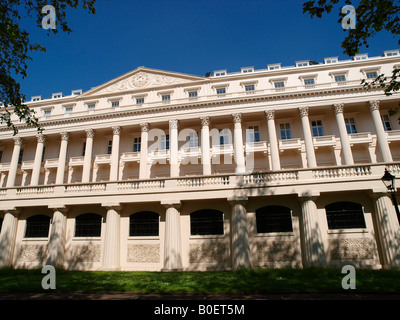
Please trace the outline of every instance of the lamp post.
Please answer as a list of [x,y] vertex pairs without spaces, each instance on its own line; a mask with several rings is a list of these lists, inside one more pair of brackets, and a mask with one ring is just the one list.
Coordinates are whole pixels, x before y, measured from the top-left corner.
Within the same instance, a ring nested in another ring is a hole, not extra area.
[[400,214],[396,197],[395,192],[395,176],[394,176],[388,172],[388,171],[385,167],[385,172],[381,179],[382,181],[390,192],[391,194],[392,199],[396,212],[399,223],[400,223]]

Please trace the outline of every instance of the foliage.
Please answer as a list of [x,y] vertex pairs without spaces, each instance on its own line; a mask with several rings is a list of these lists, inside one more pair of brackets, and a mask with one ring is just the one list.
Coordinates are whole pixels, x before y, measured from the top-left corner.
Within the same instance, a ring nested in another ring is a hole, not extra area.
[[[42,27],[42,20],[44,16],[41,9],[48,4],[48,0],[0,0],[0,101],[2,104],[0,111],[0,123],[6,123],[8,127],[12,128],[15,135],[18,131],[16,125],[12,120],[11,115],[15,114],[18,118],[20,122],[24,122],[28,125],[37,127],[38,131],[42,130],[39,125],[34,111],[24,104],[25,96],[21,91],[20,85],[16,79],[19,74],[22,78],[27,77],[28,62],[32,60],[31,54],[35,51],[46,51],[45,47],[37,43],[31,43],[28,32],[20,28],[20,22],[22,18],[34,18],[38,27]],[[65,32],[69,33],[73,30],[68,25],[66,17],[68,8],[77,8],[81,6],[90,13],[95,14],[96,10],[94,6],[96,0],[60,0],[51,2],[55,9],[56,19],[56,29],[47,29],[48,34],[52,32],[56,34],[59,29]]]

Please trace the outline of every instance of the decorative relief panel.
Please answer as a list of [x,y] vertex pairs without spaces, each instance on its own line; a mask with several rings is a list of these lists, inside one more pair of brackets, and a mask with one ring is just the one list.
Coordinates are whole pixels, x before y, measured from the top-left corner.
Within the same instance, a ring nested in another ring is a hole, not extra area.
[[329,239],[330,259],[333,260],[354,260],[373,259],[374,257],[375,248],[374,243],[372,239],[364,238],[348,238],[344,239]]
[[127,261],[130,262],[153,263],[159,263],[160,261],[160,245],[158,244],[132,244],[128,245],[128,254]]
[[29,262],[37,262],[38,264],[42,264],[45,262],[47,255],[47,245],[44,244],[40,245],[36,245],[26,244],[21,246],[19,251],[18,258],[18,259],[20,263]]
[[207,263],[226,262],[226,253],[227,251],[225,243],[191,243],[189,247],[190,252],[189,259],[189,263]]
[[276,241],[257,242],[256,246],[258,255],[258,262],[267,262],[288,261],[292,261],[296,260],[298,253],[296,249],[296,241],[280,240],[274,240]]
[[152,87],[156,87],[166,85],[183,83],[188,81],[186,79],[158,74],[154,74],[141,71],[131,76],[99,91],[98,94],[132,90]]
[[70,260],[76,262],[100,262],[101,252],[101,245],[99,244],[95,245],[91,244],[87,245],[82,244],[80,245],[74,245],[71,247],[70,256]]

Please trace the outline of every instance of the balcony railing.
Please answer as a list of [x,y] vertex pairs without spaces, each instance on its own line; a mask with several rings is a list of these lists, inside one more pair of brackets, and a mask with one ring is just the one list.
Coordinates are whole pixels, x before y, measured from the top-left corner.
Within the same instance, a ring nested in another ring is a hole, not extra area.
[[373,164],[329,167],[308,169],[298,169],[263,172],[257,172],[243,175],[227,174],[207,176],[192,176],[172,178],[143,179],[105,182],[81,183],[4,188],[0,188],[0,199],[5,200],[22,199],[59,198],[76,196],[80,197],[86,194],[103,197],[108,195],[121,196],[125,195],[153,193],[157,194],[157,200],[164,193],[168,194],[176,192],[181,194],[186,191],[198,192],[220,190],[224,196],[230,191],[246,192],[255,188],[275,188],[291,186],[292,190],[296,186],[308,186],[315,189],[315,185],[334,182],[335,187],[338,182],[348,183],[364,181],[360,186],[365,189],[371,188],[371,181],[377,181],[381,184],[380,180],[386,167],[393,175],[400,175],[400,163],[391,163],[387,164]]

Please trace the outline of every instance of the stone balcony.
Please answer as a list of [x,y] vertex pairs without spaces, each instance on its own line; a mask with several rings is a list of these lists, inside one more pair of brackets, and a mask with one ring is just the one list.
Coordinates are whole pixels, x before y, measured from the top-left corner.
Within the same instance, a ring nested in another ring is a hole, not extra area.
[[4,188],[0,189],[1,207],[12,205],[16,207],[15,200],[27,201],[24,205],[41,205],[57,203],[70,204],[82,204],[82,198],[85,203],[101,203],[105,201],[121,203],[135,201],[161,201],[165,199],[177,199],[181,200],[200,199],[205,196],[208,198],[247,197],[274,194],[290,194],[303,195],[312,192],[321,192],[344,191],[349,188],[363,190],[384,189],[381,178],[386,168],[395,176],[400,174],[400,163],[391,163],[387,164],[371,164],[347,166],[337,166],[308,169],[299,169],[259,172],[241,175],[225,174],[206,176],[191,176],[172,178],[142,179],[106,182],[81,183]]

